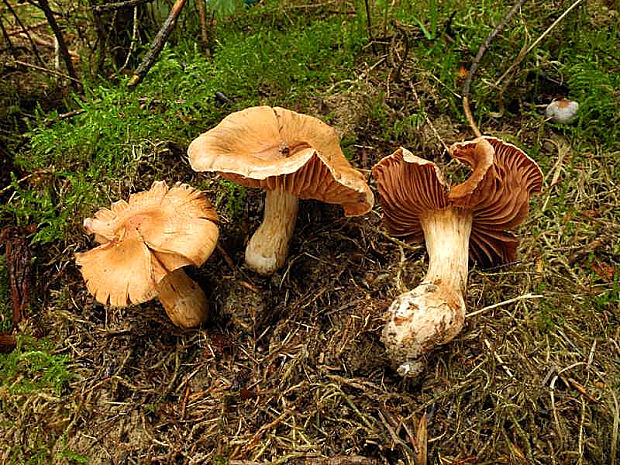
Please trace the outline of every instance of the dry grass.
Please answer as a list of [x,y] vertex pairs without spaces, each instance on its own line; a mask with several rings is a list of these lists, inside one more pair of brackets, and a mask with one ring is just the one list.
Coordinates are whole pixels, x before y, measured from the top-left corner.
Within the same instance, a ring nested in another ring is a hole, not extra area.
[[[312,201],[303,201],[287,267],[271,278],[259,278],[243,267],[243,245],[260,220],[263,194],[249,191],[244,209],[233,217],[222,209],[221,245],[205,266],[192,274],[211,297],[212,317],[200,330],[182,331],[172,326],[156,302],[129,309],[104,309],[87,294],[71,254],[89,246],[88,237],[77,231],[63,243],[38,251],[40,279],[45,290],[40,323],[71,361],[69,368],[76,375],[60,394],[15,394],[0,386],[0,444],[49,448],[58,464],[78,460],[60,452],[69,449],[97,464],[293,463],[307,457],[364,456],[382,463],[422,464],[418,430],[428,432],[428,464],[617,464],[620,411],[620,332],[618,250],[620,196],[616,153],[585,145],[538,120],[522,118],[483,127],[487,135],[512,135],[522,147],[541,146],[537,159],[545,169],[544,193],[533,200],[529,219],[520,228],[519,262],[496,270],[470,270],[467,301],[470,312],[485,309],[468,318],[462,334],[434,354],[420,380],[404,380],[388,368],[379,338],[388,305],[402,290],[415,286],[427,267],[424,249],[392,239],[381,230],[379,206],[364,218],[344,219],[339,208]],[[359,79],[338,85],[309,104],[319,114],[330,114],[341,133],[358,138],[350,148],[354,164],[365,171],[395,148],[392,142],[375,131],[371,95],[384,96],[389,120],[398,120],[420,108],[412,86],[430,107],[440,104],[435,81],[413,62],[400,70],[412,80],[392,78],[399,61],[378,58],[357,70]],[[407,147],[450,167],[441,142],[453,143],[467,128],[431,110],[419,129],[406,134]],[[164,153],[158,161],[176,166],[169,179],[201,184],[222,208],[228,192],[212,177],[197,176],[172,153]],[[148,186],[152,179],[138,170],[124,183],[138,189]]]

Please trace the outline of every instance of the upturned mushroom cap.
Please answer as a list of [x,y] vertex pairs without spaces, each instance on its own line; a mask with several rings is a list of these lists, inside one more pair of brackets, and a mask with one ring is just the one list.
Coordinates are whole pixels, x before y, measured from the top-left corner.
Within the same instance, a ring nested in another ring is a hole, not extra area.
[[279,188],[302,199],[313,198],[324,202],[343,205],[345,216],[357,216],[368,212],[373,206],[374,198],[362,174],[351,166],[341,150],[338,137],[334,129],[316,118],[278,107],[258,106],[230,114],[214,128],[195,139],[188,148],[190,163],[194,170],[216,172],[228,179],[248,187],[272,190]]
[[[491,144],[493,151],[493,163],[478,186],[479,195],[466,198],[455,204],[472,210],[473,214],[470,253],[474,260],[484,266],[490,266],[516,260],[516,251],[519,241],[510,231],[522,223],[528,215],[530,194],[541,192],[543,177],[540,169],[534,160],[518,147],[493,137],[483,137],[469,141],[453,144],[449,150],[451,156],[468,165],[475,171],[476,155],[482,145]],[[453,188],[449,193],[452,197]]]
[[391,155],[384,158],[372,168],[373,177],[377,180],[377,189],[380,195],[380,202],[384,213],[383,222],[389,233],[395,236],[402,237],[414,243],[424,242],[424,235],[420,221],[425,212],[444,209],[449,205],[447,188],[441,172],[434,163],[416,156],[406,149],[401,147]]
[[377,179],[381,205],[384,211],[384,223],[390,234],[403,237],[413,242],[421,242],[424,238],[419,219],[435,210],[453,207],[471,211],[474,216],[470,241],[470,257],[485,267],[515,260],[518,241],[509,231],[523,222],[529,210],[529,195],[540,191],[542,184],[542,175],[537,164],[520,149],[497,138],[483,137],[452,145],[449,150],[451,156],[471,167],[473,172],[465,182],[447,189],[440,172],[434,163],[419,158],[402,148],[379,162],[373,169],[373,176]]
[[81,266],[81,271],[89,291],[100,303],[121,306],[148,301],[156,295],[156,285],[170,272],[187,265],[200,266],[211,254],[218,239],[217,216],[209,201],[203,193],[184,184],[177,184],[170,189],[163,181],[154,183],[149,191],[131,195],[128,202],[123,200],[113,203],[110,209],[102,208],[95,215],[83,222],[87,231],[94,234],[96,239],[101,245],[87,252],[76,254],[76,263]]

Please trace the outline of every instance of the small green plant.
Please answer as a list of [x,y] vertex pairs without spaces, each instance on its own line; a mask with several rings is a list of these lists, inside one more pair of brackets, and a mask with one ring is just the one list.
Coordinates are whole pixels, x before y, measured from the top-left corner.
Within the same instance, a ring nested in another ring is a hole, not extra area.
[[44,339],[37,340],[26,336],[20,336],[18,340],[18,347],[7,355],[0,355],[0,379],[4,380],[9,394],[24,394],[46,390],[51,390],[56,396],[61,395],[63,388],[74,376],[68,369],[69,357],[65,355],[54,355],[52,343]]
[[424,125],[426,114],[421,108],[420,110],[400,120],[395,121],[393,127],[393,136],[395,139],[399,139],[403,138],[408,139],[412,137],[415,131],[417,131]]
[[234,182],[224,180],[220,180],[220,186],[224,187],[226,194],[226,211],[231,218],[237,218],[242,212],[246,195],[246,188]]
[[63,435],[62,441],[63,447],[61,451],[57,455],[58,459],[63,459],[69,463],[74,464],[82,464],[89,463],[89,459],[86,457],[75,452],[68,447],[67,446],[67,438]]
[[428,29],[425,25],[417,16],[413,18],[415,23],[419,26],[427,40],[434,40],[437,36],[438,28],[439,10],[438,5],[436,0],[429,0],[428,22],[429,26]]

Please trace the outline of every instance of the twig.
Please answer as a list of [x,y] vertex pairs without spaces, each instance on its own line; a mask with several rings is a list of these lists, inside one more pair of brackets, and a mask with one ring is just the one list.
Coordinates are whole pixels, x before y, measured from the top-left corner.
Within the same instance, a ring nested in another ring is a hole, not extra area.
[[612,459],[611,461],[611,465],[615,465],[616,461],[617,454],[616,454],[618,442],[618,434],[620,422],[620,409],[619,405],[618,400],[612,387],[611,392],[614,404],[614,408],[613,431],[611,441],[611,455]]
[[[424,112],[426,121],[428,125],[429,125],[435,136],[443,146],[445,151],[448,152],[448,147],[447,145],[438,133],[436,129],[430,120],[426,112]],[[418,95],[415,87],[411,80],[409,82],[410,89],[411,88],[419,108],[422,109],[421,101]]]
[[[31,37],[35,44],[43,46],[46,47],[54,48],[56,45],[33,33],[30,33]],[[70,54],[72,58],[77,58],[78,56],[77,52],[69,50],[69,54]],[[22,36],[26,36],[25,32],[21,31],[17,33],[17,35]]]
[[[134,6],[133,11],[133,21],[132,36],[130,46],[124,63],[120,69],[123,70],[127,67],[131,56],[134,49],[136,45],[138,37],[138,13],[137,15],[138,10],[137,6]],[[199,0],[200,4],[203,0]]]
[[30,24],[18,30],[14,30],[8,31],[9,36],[13,36],[18,35],[23,33],[25,28],[28,31],[39,28],[49,23],[45,19],[44,21],[40,21],[36,23]]
[[133,7],[143,4],[150,3],[154,0],[128,0],[123,2],[109,3],[104,5],[100,5],[92,6],[91,8],[94,12],[99,13],[106,11],[115,10],[135,6]]
[[417,457],[417,461],[418,465],[427,465],[428,461],[428,442],[427,419],[426,411],[420,420],[417,431],[417,440],[418,444]]
[[476,56],[469,70],[462,89],[463,108],[469,124],[477,138],[482,135],[474,120],[469,104],[469,99],[468,99],[471,83],[474,75],[484,54],[490,45],[491,41],[499,34],[513,15],[521,6],[525,0],[518,0],[513,7],[496,27],[489,35],[485,41],[480,47]]
[[377,53],[374,42],[374,39],[372,31],[372,24],[370,7],[369,2],[368,0],[364,0],[366,13],[367,22],[367,26],[370,43],[374,54],[376,55]]
[[509,74],[510,74],[515,67],[519,65],[526,55],[542,41],[559,23],[563,18],[579,4],[583,0],[576,0],[572,5],[545,30],[538,39],[533,42],[524,52],[519,54],[519,55],[515,61],[500,77],[495,83],[495,86],[499,86],[500,82]]
[[141,63],[131,79],[128,83],[128,87],[134,87],[140,83],[155,62],[165,43],[169,35],[174,28],[176,21],[186,2],[186,0],[176,0],[170,11],[169,15],[164,22],[160,30],[153,41],[151,47],[144,57]]
[[408,446],[406,442],[402,440],[394,430],[392,426],[386,417],[386,416],[381,410],[377,410],[378,415],[380,419],[388,431],[392,440],[395,445],[398,444],[403,450],[407,456],[411,457],[415,456],[413,450]]
[[484,342],[489,351],[492,351],[495,358],[500,365],[510,377],[514,379],[514,376],[510,369],[508,368],[503,360],[492,347],[488,340],[484,338]]
[[[285,411],[268,424],[261,426],[248,442],[240,450],[247,451],[253,447],[258,442],[261,437],[265,432],[274,428],[288,416],[292,412],[288,411]],[[233,455],[237,455],[234,452]]]
[[[311,456],[294,458],[294,460],[285,462],[286,463],[292,463],[302,465],[376,465],[380,462],[376,459],[359,456],[350,456],[338,455],[340,456],[326,457],[315,457]],[[273,462],[259,462],[248,460],[233,460],[235,459],[227,461],[228,465],[268,465]]]
[[488,306],[484,307],[483,308],[465,315],[465,318],[469,318],[484,312],[488,310],[526,299],[533,299],[542,298],[544,295],[536,295],[529,293],[505,301]]
[[[407,33],[404,29],[400,28],[397,22],[393,22],[394,26],[400,33],[403,37],[405,42],[405,48],[402,59],[401,59],[397,69],[396,70],[394,80],[396,81],[400,81],[401,73],[404,65],[407,59],[410,47],[409,39]],[[387,17],[387,5],[386,7],[386,19]],[[384,23],[384,29],[386,26]]]
[[[39,176],[39,175],[51,173],[53,171],[47,170],[37,170],[15,181],[15,184],[19,184],[18,185],[34,176]],[[5,193],[6,192],[10,189],[14,187],[14,183],[11,183],[0,190],[0,195]]]
[[57,71],[25,62],[17,60],[13,60],[15,64],[34,69],[41,71],[58,76],[63,78],[68,79],[76,83],[80,84],[79,80],[68,75]]
[[37,6],[42,10],[51,28],[58,43],[59,50],[64,62],[72,82],[72,86],[77,89],[80,83],[75,72],[67,46],[57,22],[47,0],[38,0]]
[[39,63],[43,64],[44,63],[38,52],[38,50],[32,39],[28,33],[28,31],[12,7],[8,0],[3,0],[3,2],[7,7],[13,16],[15,17],[16,21],[23,31],[27,36],[31,44],[34,53]]
[[1,16],[0,19],[0,28],[2,31],[2,33],[9,46],[13,59],[17,59],[17,54],[13,44],[11,41],[10,37],[5,28]]

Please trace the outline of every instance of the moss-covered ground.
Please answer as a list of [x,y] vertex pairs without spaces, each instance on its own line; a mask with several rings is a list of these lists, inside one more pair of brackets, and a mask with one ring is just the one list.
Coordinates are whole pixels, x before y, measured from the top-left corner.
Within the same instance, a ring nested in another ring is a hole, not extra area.
[[[231,112],[257,104],[278,105],[317,116],[335,127],[350,163],[367,173],[376,162],[401,146],[452,170],[444,145],[473,137],[460,104],[464,77],[482,43],[512,6],[509,2],[397,1],[346,1],[267,0],[214,15],[212,55],[202,53],[194,10],[188,10],[153,69],[135,90],[127,90],[125,74],[94,78],[83,72],[83,92],[75,93],[54,76],[1,65],[0,218],[2,226],[38,225],[30,240],[35,281],[28,320],[12,329],[6,257],[0,255],[0,330],[18,333],[18,348],[0,356],[0,463],[222,464],[289,463],[313,457],[359,456],[385,463],[423,464],[417,432],[427,428],[429,464],[620,464],[618,437],[620,413],[620,226],[620,193],[618,9],[603,1],[582,2],[551,29],[507,76],[502,76],[571,4],[549,0],[526,2],[491,44],[472,83],[472,111],[483,133],[503,138],[523,148],[540,165],[545,177],[543,193],[532,199],[530,215],[517,232],[521,240],[518,262],[491,270],[471,267],[466,305],[474,314],[456,339],[436,352],[420,380],[402,380],[387,364],[380,338],[385,311],[397,294],[416,285],[428,267],[424,246],[405,244],[383,232],[379,205],[363,218],[344,218],[340,207],[303,200],[287,266],[271,278],[258,277],[243,265],[244,245],[261,220],[263,194],[190,169],[185,153],[189,142]],[[182,181],[207,191],[221,217],[221,247],[202,268],[190,272],[210,297],[211,316],[199,329],[183,331],[172,326],[156,301],[125,309],[105,308],[88,295],[72,255],[94,245],[80,225],[100,207],[150,186],[155,180]],[[578,119],[570,125],[555,125],[544,119],[544,104],[562,95],[580,102]]]

